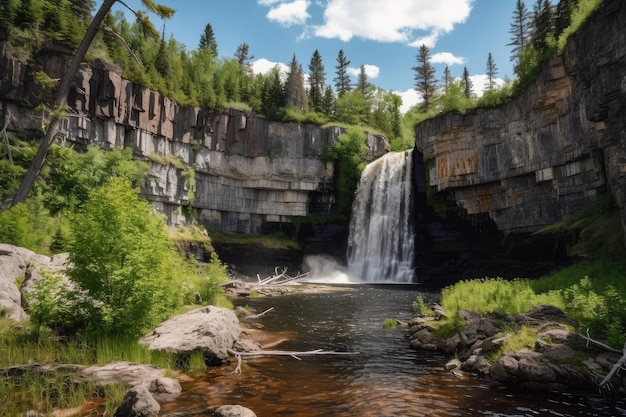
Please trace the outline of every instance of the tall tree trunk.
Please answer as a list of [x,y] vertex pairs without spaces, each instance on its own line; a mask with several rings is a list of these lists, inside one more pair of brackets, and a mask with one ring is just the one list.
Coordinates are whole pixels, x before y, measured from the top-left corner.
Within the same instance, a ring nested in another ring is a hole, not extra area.
[[[113,5],[117,0],[104,0],[88,28],[86,33],[68,66],[60,82],[53,105],[59,108],[67,104],[67,99],[72,83],[81,63],[98,31],[105,17]],[[59,112],[52,112],[49,125],[45,135],[32,162],[21,183],[16,195],[12,202],[12,206],[25,201],[32,188],[46,161],[49,148],[54,141],[57,134],[61,126],[63,118],[57,114]]]

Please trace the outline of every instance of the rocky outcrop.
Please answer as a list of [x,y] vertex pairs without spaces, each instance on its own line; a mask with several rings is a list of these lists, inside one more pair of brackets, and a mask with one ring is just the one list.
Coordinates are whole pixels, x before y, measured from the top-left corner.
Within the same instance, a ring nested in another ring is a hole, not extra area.
[[469,111],[465,114],[447,114],[424,122],[416,127],[416,148],[423,153],[429,184],[445,196],[453,200],[471,216],[487,214],[504,234],[533,232],[543,227],[563,220],[580,210],[588,207],[601,195],[610,192],[621,210],[622,224],[626,226],[626,77],[626,4],[621,0],[605,0],[600,7],[576,33],[571,36],[563,53],[551,59],[534,84],[518,97],[494,109],[481,108]]
[[[333,164],[320,161],[320,153],[324,148],[333,144],[344,131],[338,127],[323,128],[313,125],[272,122],[244,111],[230,110],[216,112],[207,109],[181,106],[161,94],[123,79],[119,67],[96,60],[92,66],[82,65],[67,101],[72,111],[65,121],[60,140],[80,144],[97,143],[105,148],[118,147],[132,148],[137,158],[159,160],[153,163],[150,177],[142,191],[144,196],[175,225],[185,221],[180,209],[190,207],[197,211],[198,220],[207,227],[236,233],[260,233],[265,224],[290,223],[290,216],[330,215],[335,213]],[[11,57],[10,44],[0,42],[0,101],[12,117],[8,130],[25,133],[42,129],[41,115],[33,110],[41,95],[33,80],[33,72],[44,69],[51,78],[61,77],[65,62],[60,58],[47,57],[32,64],[23,63]],[[369,159],[377,157],[388,151],[388,141],[382,136],[368,134]],[[194,182],[185,178],[185,169],[167,162],[174,157],[194,170]]]
[[[409,329],[410,346],[416,349],[438,350],[457,357],[445,366],[454,374],[466,372],[488,377],[496,384],[557,392],[569,389],[580,389],[584,390],[597,389],[600,381],[620,358],[620,354],[597,349],[582,336],[569,330],[575,323],[558,308],[548,305],[541,305],[515,316],[501,314],[481,315],[463,311],[458,314],[465,324],[462,330],[450,337],[440,339],[436,337],[434,327],[428,324],[428,319],[417,319]],[[503,328],[515,329],[523,325],[531,328],[537,335],[534,345],[526,349],[507,351],[504,347],[509,337],[503,332]],[[620,390],[624,389],[623,381],[617,381]],[[500,352],[495,360],[491,359]]]

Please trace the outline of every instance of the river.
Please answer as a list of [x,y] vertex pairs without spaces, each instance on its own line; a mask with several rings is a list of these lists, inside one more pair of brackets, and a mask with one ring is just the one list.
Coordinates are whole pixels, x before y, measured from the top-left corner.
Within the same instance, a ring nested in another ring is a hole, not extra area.
[[406,335],[406,328],[384,329],[382,325],[386,319],[408,320],[413,316],[412,302],[419,293],[413,286],[388,285],[384,286],[356,286],[340,291],[315,294],[292,294],[280,296],[239,299],[236,304],[251,307],[260,312],[274,306],[272,311],[256,320],[265,332],[270,332],[277,339],[288,338],[279,349],[302,351],[319,349],[354,353],[340,356],[322,355],[304,356],[300,358],[282,357],[246,358],[240,375],[231,374],[235,364],[210,370],[193,376],[192,380],[182,383],[183,393],[176,402],[163,405],[161,416],[185,411],[185,415],[208,416],[207,408],[228,404],[238,404],[251,409],[260,417],[277,416],[304,417],[351,416],[415,416],[444,417],[486,416],[509,417],[534,416],[613,416],[626,415],[625,404],[617,406],[606,403],[601,396],[585,396],[569,393],[528,392],[491,386],[487,379],[471,376],[456,377],[442,368],[448,358],[437,353],[411,350]]

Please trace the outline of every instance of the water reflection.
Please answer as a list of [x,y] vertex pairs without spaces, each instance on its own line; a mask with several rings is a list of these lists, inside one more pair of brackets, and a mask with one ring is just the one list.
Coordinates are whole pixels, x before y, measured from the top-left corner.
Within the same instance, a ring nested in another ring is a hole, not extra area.
[[491,387],[486,380],[475,377],[460,379],[443,370],[441,365],[447,360],[441,354],[411,351],[403,329],[382,329],[383,320],[393,318],[408,320],[412,315],[411,304],[417,293],[403,287],[385,288],[360,287],[330,294],[298,295],[240,300],[240,304],[250,306],[261,312],[272,306],[275,310],[259,319],[266,331],[276,332],[276,340],[291,334],[291,340],[281,345],[281,349],[302,351],[318,349],[357,352],[349,356],[306,356],[299,360],[289,357],[269,357],[245,360],[241,375],[229,374],[235,366],[213,369],[206,373],[194,376],[194,380],[183,384],[183,394],[176,403],[163,405],[162,414],[201,409],[227,404],[240,404],[253,410],[259,417],[272,416],[312,417],[333,416],[463,416],[489,416],[506,417],[529,416],[609,416],[622,415],[618,409],[611,409],[599,399],[586,398],[568,394],[561,395],[531,392],[519,392]]

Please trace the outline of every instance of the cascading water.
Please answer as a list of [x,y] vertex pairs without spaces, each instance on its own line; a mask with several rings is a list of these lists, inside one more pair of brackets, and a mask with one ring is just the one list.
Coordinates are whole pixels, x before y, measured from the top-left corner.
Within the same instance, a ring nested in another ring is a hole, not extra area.
[[367,165],[362,174],[357,190],[350,226],[348,249],[348,271],[350,276],[369,283],[411,283],[414,279],[414,229],[412,219],[412,150],[402,152],[392,152]]

